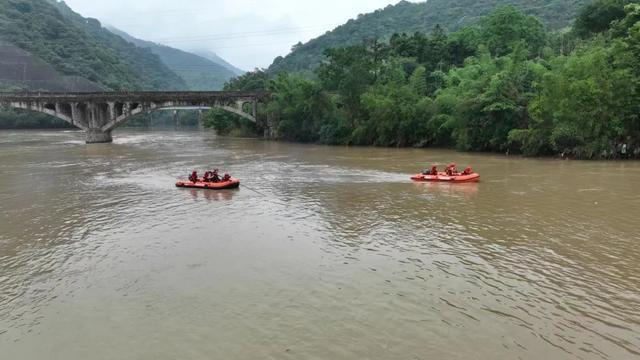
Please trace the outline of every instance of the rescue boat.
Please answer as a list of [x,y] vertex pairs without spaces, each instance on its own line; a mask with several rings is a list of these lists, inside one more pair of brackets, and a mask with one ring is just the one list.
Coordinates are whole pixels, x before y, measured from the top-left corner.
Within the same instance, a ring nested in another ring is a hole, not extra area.
[[439,182],[460,183],[479,182],[480,178],[480,175],[476,173],[472,173],[467,175],[459,173],[455,173],[451,175],[444,173],[438,173],[438,175],[422,174],[415,175],[411,179],[417,182]]
[[479,182],[480,178],[480,175],[472,170],[471,167],[467,167],[464,172],[461,173],[457,171],[457,165],[454,163],[447,166],[446,172],[438,172],[437,167],[439,165],[432,165],[431,170],[426,170],[422,173],[414,176],[410,179],[417,182],[437,182],[460,183]]
[[216,190],[235,189],[240,186],[240,180],[232,178],[228,181],[212,182],[205,182],[199,178],[197,182],[187,181],[179,181],[176,183],[176,187],[181,188],[204,189]]

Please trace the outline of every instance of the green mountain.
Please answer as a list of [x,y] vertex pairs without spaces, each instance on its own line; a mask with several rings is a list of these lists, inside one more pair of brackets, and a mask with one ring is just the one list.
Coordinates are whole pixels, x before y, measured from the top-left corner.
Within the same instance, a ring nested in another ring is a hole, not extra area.
[[150,51],[136,46],[103,28],[97,19],[85,18],[74,12],[63,2],[52,0],[0,0],[0,40],[18,47],[43,62],[50,65],[62,76],[72,76],[81,77],[108,89],[151,90],[180,90],[188,88],[186,83],[162,62],[158,56]]
[[326,49],[351,45],[373,38],[386,38],[395,33],[431,32],[437,24],[450,31],[454,31],[477,22],[481,18],[490,14],[499,6],[513,5],[529,15],[533,15],[541,19],[549,29],[559,29],[570,25],[581,7],[592,0],[430,0],[426,2],[414,3],[404,1],[348,21],[347,23],[307,43],[294,46],[291,53],[285,57],[277,57],[269,69],[270,73],[306,71],[312,70],[323,60],[323,53]]
[[0,91],[20,91],[24,90],[41,91],[56,91],[63,92],[67,91],[78,92],[104,91],[106,87],[78,76],[70,76],[64,75],[59,72],[52,66],[41,59],[26,51],[8,43],[0,41]]
[[[162,62],[185,81],[189,90],[199,91],[216,90],[221,90],[226,82],[238,75],[234,70],[201,56],[152,42],[138,39],[118,29],[111,27],[107,27],[110,31],[126,40],[141,48],[146,49],[159,56]],[[225,61],[218,57],[223,62]]]
[[247,72],[239,68],[238,68],[225,60],[214,52],[209,50],[197,49],[199,50],[195,50],[189,51],[192,53],[209,60],[226,68],[233,72],[237,76],[243,75]]

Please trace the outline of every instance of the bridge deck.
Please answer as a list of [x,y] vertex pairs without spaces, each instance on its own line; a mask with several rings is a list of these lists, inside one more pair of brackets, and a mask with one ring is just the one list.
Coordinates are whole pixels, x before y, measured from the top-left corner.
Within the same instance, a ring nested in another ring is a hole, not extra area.
[[17,92],[7,93],[0,92],[0,101],[50,101],[54,102],[59,101],[77,102],[90,101],[102,101],[106,102],[117,101],[125,101],[129,102],[144,101],[203,101],[215,99],[265,99],[271,94],[267,92],[238,92],[216,91],[163,92],[144,92],[102,92],[80,93],[29,92]]
[[[152,111],[156,109],[182,107],[198,107],[217,108],[230,112],[254,122],[258,122],[258,103],[268,99],[270,92],[234,92],[218,91],[200,92],[196,91],[178,92],[157,92],[102,92],[82,93],[26,92],[0,93],[0,107],[4,107],[35,111],[57,117],[86,131],[87,137],[87,143],[103,143],[112,141],[111,131],[131,117],[146,111]],[[245,110],[247,103],[252,105],[251,113]]]

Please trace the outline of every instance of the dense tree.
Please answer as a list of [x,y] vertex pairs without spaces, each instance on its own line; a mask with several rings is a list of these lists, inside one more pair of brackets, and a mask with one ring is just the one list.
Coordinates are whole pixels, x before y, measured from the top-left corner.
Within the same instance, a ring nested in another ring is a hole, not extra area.
[[[623,8],[625,15],[612,23],[601,35],[584,39],[577,38],[575,29],[548,34],[539,21],[511,7],[501,8],[475,25],[450,35],[439,29],[430,34],[417,33],[392,35],[387,44],[369,40],[362,44],[327,50],[325,62],[316,70],[316,81],[294,75],[281,75],[267,86],[275,95],[263,113],[272,119],[279,137],[287,140],[336,144],[391,146],[445,146],[470,151],[522,152],[526,155],[561,155],[579,158],[621,157],[623,148],[629,154],[640,155],[640,4],[630,4]],[[247,79],[265,79],[265,73],[256,72],[245,77],[240,83]]]
[[276,94],[265,111],[271,116],[279,119],[279,131],[282,138],[290,141],[315,142],[319,140],[323,122],[333,117],[335,113],[335,108],[328,95],[319,84],[294,75],[281,75],[273,82],[271,90]]
[[437,26],[432,34],[428,35],[421,33],[416,33],[412,35],[402,34],[394,34],[390,39],[390,50],[392,54],[402,57],[410,57],[415,58],[417,62],[424,65],[428,71],[445,71],[449,69],[453,66],[461,65],[467,57],[472,56],[475,52],[477,45],[476,40],[471,40],[468,33],[462,33],[449,37],[441,27]]
[[580,37],[585,38],[597,33],[601,33],[610,29],[613,22],[623,19],[625,16],[625,12],[624,8],[626,4],[633,2],[629,0],[597,0],[592,3],[584,7],[579,13],[574,26],[574,30]]
[[640,41],[640,5],[629,5],[626,9],[626,16],[613,31],[619,36],[609,43],[606,39],[597,39],[566,57],[559,57],[553,60],[550,69],[539,84],[539,94],[528,107],[533,119],[529,127],[523,130],[513,130],[510,135],[511,139],[521,143],[524,154],[535,155],[556,153],[583,158],[609,157],[616,156],[620,144],[635,143],[636,147],[640,146],[640,124],[639,115],[640,73],[638,69],[640,62]]
[[241,76],[232,79],[225,84],[223,89],[226,91],[245,91],[249,92],[258,91],[264,91],[268,89],[270,85],[270,77],[264,70],[260,69],[256,69],[255,71],[246,73]]
[[36,113],[29,111],[19,110],[0,110],[0,129],[34,129],[45,128],[49,129],[66,128],[72,128],[72,125],[57,118],[41,113]]
[[357,126],[356,120],[362,115],[362,109],[360,99],[361,95],[366,91],[367,87],[374,83],[378,72],[376,60],[372,52],[366,45],[359,45],[346,48],[330,49],[326,53],[328,60],[319,67],[318,74],[323,87],[327,90],[337,92],[340,96],[341,105],[347,114],[347,118],[352,119],[352,129]]
[[[215,129],[218,134],[226,136],[228,135],[245,136],[254,135],[261,130],[261,126],[235,114],[219,109],[212,109],[205,114],[204,121],[205,126]],[[255,92],[258,91],[266,91],[272,89],[273,83],[266,72],[260,69],[256,69],[255,71],[246,73],[238,77],[232,79],[225,84],[223,90],[228,91]],[[262,121],[264,117],[264,112],[261,106],[259,113]]]
[[515,49],[514,53],[504,57],[492,58],[486,50],[478,57],[469,61],[465,67],[454,70],[447,77],[447,86],[438,94],[452,104],[447,112],[455,118],[453,140],[460,149],[480,151],[503,151],[508,149],[508,135],[510,130],[527,126],[528,122],[527,104],[533,95],[532,83],[538,79],[543,68],[534,62],[526,60],[522,54],[523,50]]
[[203,126],[215,129],[216,133],[223,136],[254,136],[258,133],[260,129],[258,125],[249,120],[244,118],[220,109],[211,109],[205,113],[203,120]]
[[512,6],[507,6],[498,9],[496,12],[480,21],[480,30],[479,35],[481,43],[487,46],[494,56],[503,56],[509,54],[517,47],[524,47],[531,56],[537,56],[547,40],[543,25],[537,18],[525,15]]
[[532,154],[546,152],[550,149],[554,152],[584,158],[591,158],[613,154],[617,143],[622,140],[627,133],[624,120],[629,116],[629,103],[634,95],[633,85],[628,80],[630,73],[625,69],[617,69],[610,63],[608,49],[601,46],[596,46],[576,53],[568,57],[555,59],[551,71],[546,73],[540,85],[541,91],[529,107],[534,120],[528,129],[521,133],[515,132],[511,134],[513,138],[520,137],[524,144],[524,152]]

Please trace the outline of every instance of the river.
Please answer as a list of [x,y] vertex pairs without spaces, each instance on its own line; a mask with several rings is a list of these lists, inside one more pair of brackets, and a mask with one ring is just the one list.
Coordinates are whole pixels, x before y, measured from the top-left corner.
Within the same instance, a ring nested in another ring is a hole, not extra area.
[[[640,358],[640,162],[585,162],[536,159],[435,150],[331,147],[217,137],[207,132],[149,132],[121,130],[114,133],[114,144],[86,146],[81,133],[73,131],[1,131],[0,138],[0,359],[608,359]],[[470,164],[482,174],[482,183],[457,185],[413,184],[407,178],[432,162]],[[173,183],[193,169],[221,167],[244,181],[240,190],[222,192],[176,189]]]

